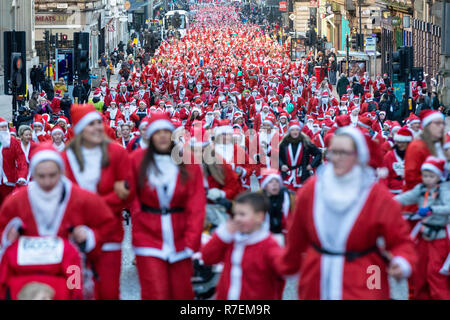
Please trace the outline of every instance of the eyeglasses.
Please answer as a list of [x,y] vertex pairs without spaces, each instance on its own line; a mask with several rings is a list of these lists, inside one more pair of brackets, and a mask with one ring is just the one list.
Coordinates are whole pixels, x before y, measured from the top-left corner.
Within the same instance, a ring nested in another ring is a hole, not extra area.
[[326,154],[327,158],[338,157],[345,157],[347,158],[356,155],[356,153],[355,151],[337,150],[329,149],[331,150],[327,150]]

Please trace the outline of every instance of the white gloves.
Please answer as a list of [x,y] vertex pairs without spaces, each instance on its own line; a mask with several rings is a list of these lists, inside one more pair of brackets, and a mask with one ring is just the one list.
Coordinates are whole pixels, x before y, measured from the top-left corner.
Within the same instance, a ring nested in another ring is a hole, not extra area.
[[211,188],[213,189],[209,189],[207,193],[207,199],[212,200],[210,201],[215,201],[219,199],[220,198],[225,198],[226,195],[224,191],[217,188]]

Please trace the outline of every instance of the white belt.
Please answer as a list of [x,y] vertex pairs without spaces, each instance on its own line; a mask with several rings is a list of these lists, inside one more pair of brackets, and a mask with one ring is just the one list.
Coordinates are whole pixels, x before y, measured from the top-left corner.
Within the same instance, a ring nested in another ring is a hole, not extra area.
[[112,242],[110,243],[104,243],[102,246],[102,251],[106,251],[107,252],[112,251],[116,251],[121,250],[121,243],[118,243]]

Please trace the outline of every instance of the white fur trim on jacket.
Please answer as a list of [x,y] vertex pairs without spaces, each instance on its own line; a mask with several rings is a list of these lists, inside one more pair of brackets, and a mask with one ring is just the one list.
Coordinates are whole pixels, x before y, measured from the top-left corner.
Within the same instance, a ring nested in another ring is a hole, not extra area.
[[82,226],[81,226],[85,231],[87,235],[86,239],[86,243],[85,252],[88,253],[92,251],[95,247],[96,246],[96,242],[95,235],[92,229],[84,225]]

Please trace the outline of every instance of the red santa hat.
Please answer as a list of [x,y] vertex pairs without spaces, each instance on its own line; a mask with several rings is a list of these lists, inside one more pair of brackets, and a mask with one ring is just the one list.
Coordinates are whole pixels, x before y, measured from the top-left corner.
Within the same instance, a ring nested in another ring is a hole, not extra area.
[[214,128],[214,134],[216,137],[222,134],[233,134],[233,130],[232,126],[229,125],[229,121],[224,121],[229,119],[225,119],[220,121],[220,125]]
[[264,189],[267,185],[268,183],[274,179],[276,179],[280,184],[281,187],[283,184],[281,176],[278,170],[271,168],[263,168],[261,171],[262,176],[261,185],[261,189]]
[[166,113],[151,113],[150,118],[147,129],[146,130],[146,138],[149,140],[153,134],[157,131],[162,130],[168,130],[172,132],[173,132],[175,128],[169,117]]
[[67,117],[61,115],[61,117],[60,115],[57,121],[58,122],[62,121],[63,122],[67,125],[69,124],[69,121]]
[[334,122],[331,119],[327,118],[322,122],[322,128],[330,129],[332,129],[330,128],[334,126]]
[[42,115],[39,114],[35,114],[33,122],[33,127],[38,126],[44,127],[44,122],[42,118]]
[[411,112],[409,117],[407,119],[407,124],[410,125],[415,123],[419,123],[421,122],[420,118],[415,115],[415,114]]
[[268,124],[273,128],[275,125],[276,120],[270,113],[268,116],[267,115],[263,121],[263,124]]
[[338,127],[344,127],[350,125],[351,121],[351,119],[349,115],[340,115],[336,117],[335,121]]
[[17,132],[15,127],[9,127],[10,134],[15,136],[16,138],[17,136]]
[[43,114],[42,117],[43,122],[44,120],[44,124],[49,122],[50,118],[50,115],[48,114]]
[[443,147],[444,151],[445,150],[450,148],[450,131],[446,133],[445,137],[445,141]]
[[343,135],[349,136],[354,142],[356,147],[358,162],[363,165],[368,165],[370,158],[370,151],[363,132],[359,129],[351,126],[347,126],[340,128],[336,131],[336,135],[340,136]]
[[71,117],[73,125],[73,129],[75,134],[80,134],[86,126],[90,123],[95,120],[103,120],[99,112],[98,112],[93,104],[74,104],[71,109]]
[[442,179],[443,179],[444,168],[445,164],[445,160],[432,156],[428,156],[425,161],[422,165],[421,167],[421,171],[430,171],[436,174]]
[[43,90],[40,94],[40,98],[45,98],[46,96],[46,92],[44,91]]
[[52,137],[55,133],[60,132],[64,137],[65,135],[65,133],[63,129],[59,125],[56,125],[52,128],[51,133]]
[[94,93],[93,97],[97,97],[97,98],[101,97],[101,90],[99,89],[97,89]]
[[47,143],[42,143],[38,145],[36,149],[31,152],[30,157],[31,157],[29,170],[33,174],[36,167],[39,163],[46,161],[54,161],[59,167],[62,173],[64,170],[64,163],[62,158],[59,152],[55,149],[51,143],[45,142]]
[[289,133],[292,129],[296,128],[300,130],[301,130],[303,126],[301,124],[298,120],[292,120],[289,122],[289,126],[288,131]]
[[413,139],[413,134],[410,129],[406,126],[404,126],[398,130],[394,136],[394,141],[399,142],[411,142]]
[[420,112],[420,116],[419,114],[422,124],[423,129],[425,127],[430,123],[435,120],[440,119],[444,119],[444,117],[442,113],[438,111],[427,109],[429,110],[424,110]]
[[8,122],[5,118],[1,117],[0,118],[0,126],[7,125],[8,125]]
[[148,123],[149,123],[150,119],[147,115],[146,117],[144,117],[141,121],[139,125],[139,128],[137,129],[141,130],[147,127]]

